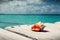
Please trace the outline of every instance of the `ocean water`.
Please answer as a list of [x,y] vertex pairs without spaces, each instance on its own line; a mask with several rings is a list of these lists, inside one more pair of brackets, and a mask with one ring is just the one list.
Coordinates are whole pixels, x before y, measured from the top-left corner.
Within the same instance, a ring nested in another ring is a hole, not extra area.
[[50,23],[59,22],[60,20],[60,15],[56,14],[52,15],[51,13],[50,15],[44,14],[45,15],[41,14],[0,14],[0,28],[4,28],[8,26],[12,26],[19,25],[26,24],[30,25],[28,24],[32,24],[42,21],[40,22],[46,23]]

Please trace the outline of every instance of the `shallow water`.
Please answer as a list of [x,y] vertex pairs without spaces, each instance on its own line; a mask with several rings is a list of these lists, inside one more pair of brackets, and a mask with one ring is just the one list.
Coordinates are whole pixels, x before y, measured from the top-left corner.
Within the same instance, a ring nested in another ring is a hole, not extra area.
[[60,21],[60,15],[55,15],[57,14],[53,15],[48,15],[44,14],[46,15],[37,14],[33,15],[33,14],[28,15],[30,14],[7,14],[3,15],[5,14],[0,14],[0,27],[3,28],[8,27],[6,26],[11,26],[24,24],[33,24],[41,21],[42,22],[47,23],[45,22],[52,23]]

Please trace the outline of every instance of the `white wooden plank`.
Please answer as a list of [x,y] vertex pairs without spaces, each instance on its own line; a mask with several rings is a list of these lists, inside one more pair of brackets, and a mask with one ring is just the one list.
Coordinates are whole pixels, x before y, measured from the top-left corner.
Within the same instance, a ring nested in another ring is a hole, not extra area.
[[32,40],[30,39],[17,34],[4,30],[0,28],[0,40]]
[[45,23],[44,25],[46,25],[45,31],[43,32],[35,32],[31,31],[31,25],[29,26],[22,26],[18,27],[20,26],[16,26],[13,28],[5,28],[8,30],[15,32],[24,34],[29,36],[33,38],[35,38],[39,40],[60,40],[60,34],[59,36],[60,32],[60,29],[59,31],[60,27],[60,26],[56,25],[58,24]]

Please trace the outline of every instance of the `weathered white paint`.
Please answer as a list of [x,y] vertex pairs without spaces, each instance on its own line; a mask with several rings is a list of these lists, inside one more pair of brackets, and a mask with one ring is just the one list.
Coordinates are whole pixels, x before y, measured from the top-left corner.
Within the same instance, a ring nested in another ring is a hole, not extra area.
[[49,32],[35,32],[31,31],[31,25],[29,26],[24,26],[18,27],[20,26],[13,28],[6,28],[7,30],[14,31],[15,32],[24,34],[37,39],[40,40],[60,40],[60,34],[59,36],[60,32],[60,26],[57,25],[57,23],[51,24],[53,23],[45,23],[43,24],[47,26],[46,27],[45,30]]
[[32,40],[30,39],[25,37],[14,33],[8,31],[0,28],[0,40]]

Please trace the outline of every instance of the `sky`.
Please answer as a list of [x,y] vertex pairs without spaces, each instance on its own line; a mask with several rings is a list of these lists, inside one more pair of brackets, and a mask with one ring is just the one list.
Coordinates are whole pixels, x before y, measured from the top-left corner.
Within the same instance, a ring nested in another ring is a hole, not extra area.
[[60,14],[60,0],[0,0],[0,14]]

